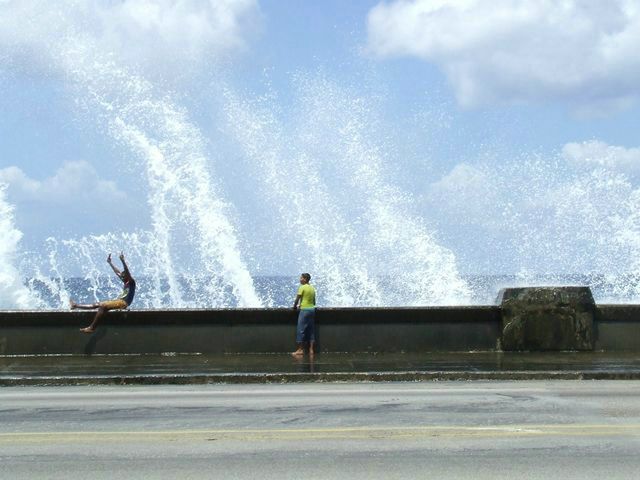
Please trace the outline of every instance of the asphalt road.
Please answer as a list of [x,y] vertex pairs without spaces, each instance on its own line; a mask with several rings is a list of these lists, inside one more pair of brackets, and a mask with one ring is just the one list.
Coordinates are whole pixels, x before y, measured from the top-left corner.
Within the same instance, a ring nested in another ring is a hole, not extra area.
[[360,384],[230,385],[163,387],[0,387],[0,479],[133,478],[137,479],[166,478],[193,479],[215,478],[288,479],[338,478],[361,479],[381,478],[530,479],[636,479],[640,471],[640,382],[610,381],[542,381],[534,382],[449,382]]

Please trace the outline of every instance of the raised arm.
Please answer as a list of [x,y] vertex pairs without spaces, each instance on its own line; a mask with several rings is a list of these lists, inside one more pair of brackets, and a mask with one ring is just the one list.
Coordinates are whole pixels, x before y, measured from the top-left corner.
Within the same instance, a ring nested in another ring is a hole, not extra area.
[[107,258],[107,262],[119,278],[122,278],[122,273],[113,263],[111,258],[111,254],[110,252]]
[[123,252],[120,253],[119,257],[123,266],[124,271],[123,272],[126,278],[131,278],[131,275],[127,265],[125,261],[125,258]]

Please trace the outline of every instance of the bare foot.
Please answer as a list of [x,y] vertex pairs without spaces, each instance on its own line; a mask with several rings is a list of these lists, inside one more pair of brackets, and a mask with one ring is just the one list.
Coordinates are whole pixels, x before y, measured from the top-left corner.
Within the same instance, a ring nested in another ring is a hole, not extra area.
[[290,354],[295,357],[303,356],[304,354],[304,350],[302,349],[298,349]]
[[95,330],[90,327],[80,328],[80,332],[89,334],[94,332]]

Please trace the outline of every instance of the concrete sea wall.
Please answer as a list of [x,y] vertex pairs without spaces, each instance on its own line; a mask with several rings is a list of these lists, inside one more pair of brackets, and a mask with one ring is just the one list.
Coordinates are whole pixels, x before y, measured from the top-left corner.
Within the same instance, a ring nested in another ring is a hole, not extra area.
[[[0,312],[0,355],[43,354],[68,354],[97,353],[104,354],[185,352],[214,353],[263,353],[292,351],[295,346],[296,311],[288,309],[231,309],[227,310],[154,310],[109,312],[103,324],[91,335],[80,333],[77,329],[90,323],[94,312],[42,312],[38,311]],[[316,316],[317,341],[320,350],[335,352],[404,352],[490,350],[496,348],[496,340],[500,334],[500,312],[497,306],[469,307],[377,308],[340,308],[318,309]]]
[[640,351],[640,305],[598,305],[596,311],[596,317],[595,332],[597,340],[596,345],[596,350],[615,351]]
[[[590,305],[583,286],[550,294],[549,289],[514,289],[503,296],[509,302],[500,305],[404,308],[334,308],[318,309],[316,319],[319,350],[327,352],[418,352],[496,350],[538,350],[542,351],[573,350],[640,351],[640,305]],[[168,352],[185,353],[257,353],[288,352],[294,348],[296,312],[288,309],[229,309],[225,310],[139,310],[110,312],[94,334],[89,335],[78,332],[79,328],[89,324],[94,312],[47,311],[0,311],[0,355],[83,354],[155,354]]]

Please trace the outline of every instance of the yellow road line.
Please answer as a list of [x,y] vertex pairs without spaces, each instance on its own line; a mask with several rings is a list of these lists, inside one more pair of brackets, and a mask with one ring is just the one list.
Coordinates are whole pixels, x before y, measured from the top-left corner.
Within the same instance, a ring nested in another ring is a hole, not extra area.
[[67,432],[22,432],[0,433],[0,444],[42,443],[125,442],[208,441],[217,440],[242,441],[279,441],[330,440],[357,440],[361,439],[376,440],[400,440],[423,439],[436,437],[447,438],[482,438],[550,436],[640,436],[640,425],[573,425],[509,425],[485,427],[473,426],[362,427],[245,430],[241,429],[204,430],[134,431],[116,431],[94,432],[85,431]]

